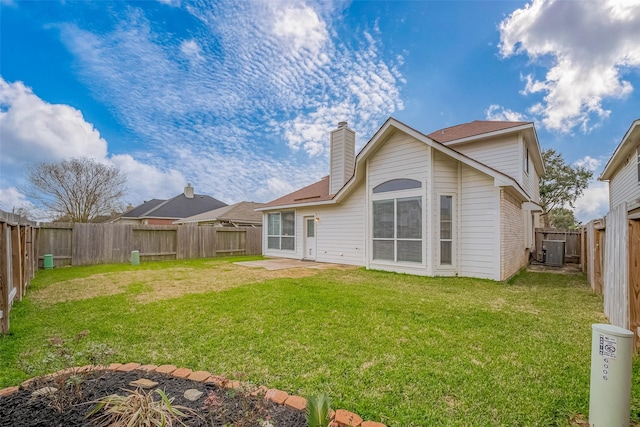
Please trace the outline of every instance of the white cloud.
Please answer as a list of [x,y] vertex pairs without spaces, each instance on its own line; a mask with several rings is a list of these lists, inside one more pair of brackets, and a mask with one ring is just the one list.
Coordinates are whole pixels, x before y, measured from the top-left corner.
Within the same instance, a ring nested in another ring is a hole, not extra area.
[[0,210],[3,210],[7,212],[12,212],[13,209],[24,208],[31,210],[33,206],[29,201],[26,196],[19,191],[16,187],[10,187],[6,188],[0,188]]
[[179,0],[156,0],[160,3],[168,5],[172,7],[179,7],[181,3],[181,1]]
[[485,113],[487,120],[506,121],[528,121],[527,116],[521,113],[516,112],[506,108],[499,105],[494,104],[489,106]]
[[585,157],[574,162],[574,166],[584,167],[588,170],[595,172],[600,166],[602,164],[602,160],[598,159],[596,159],[588,155],[585,156]]
[[[185,10],[201,22],[196,40],[176,40],[162,30],[161,25],[148,19],[135,5],[114,18],[118,23],[111,32],[97,32],[69,24],[60,26],[63,41],[75,58],[79,75],[94,97],[109,106],[123,124],[144,143],[138,150],[153,153],[156,168],[163,161],[163,171],[177,171],[201,191],[227,202],[253,199],[262,201],[281,196],[282,186],[268,184],[285,180],[294,189],[309,184],[327,173],[329,134],[339,121],[346,120],[357,133],[360,145],[395,111],[403,109],[400,90],[403,79],[398,64],[385,61],[379,50],[381,37],[367,33],[354,34],[354,46],[345,46],[334,18],[341,15],[340,7],[332,2],[294,1],[256,2],[220,1],[213,6],[197,3],[184,6]],[[184,65],[184,55],[196,55],[203,59]]]
[[321,21],[315,11],[307,5],[303,4],[299,4],[275,10],[275,19],[273,23],[273,30],[274,34],[280,37],[290,44],[294,52],[304,49],[308,50],[312,55],[319,55],[328,39],[328,34],[325,22]]
[[175,170],[161,167],[153,164],[157,159],[147,156],[148,163],[141,162],[128,155],[109,156],[107,152],[107,143],[91,123],[85,121],[81,112],[73,107],[62,104],[51,104],[41,99],[21,82],[9,83],[0,77],[0,136],[2,151],[0,158],[0,168],[2,172],[0,187],[0,204],[5,210],[23,206],[31,208],[27,199],[15,186],[24,182],[24,172],[27,165],[42,162],[55,162],[75,157],[89,157],[101,162],[115,165],[128,176],[129,198],[135,205],[145,199],[171,197],[180,192],[187,182],[181,173]]
[[107,151],[107,144],[98,131],[89,123],[85,121],[80,111],[68,105],[52,104],[42,100],[21,82],[9,83],[0,76],[0,138],[2,142],[2,157],[0,161],[3,171],[13,173],[22,169],[25,164],[46,161],[56,161],[71,157],[89,157],[97,159],[105,158]]
[[602,104],[608,98],[624,98],[632,92],[633,86],[622,77],[631,69],[640,67],[640,0],[629,0],[622,2],[614,0],[582,1],[534,0],[523,8],[515,11],[500,24],[501,41],[500,50],[504,57],[525,53],[534,63],[546,68],[546,64],[551,63],[545,76],[541,78],[532,73],[524,77],[526,84],[522,93],[528,95],[543,94],[541,102],[537,102],[529,109],[530,113],[541,117],[543,125],[549,129],[567,133],[578,126],[585,133],[611,114]]
[[582,196],[578,198],[574,204],[574,215],[581,223],[586,223],[593,219],[604,217],[609,210],[609,194],[608,183],[593,180],[584,192]]
[[196,61],[200,61],[204,60],[202,53],[202,49],[200,45],[194,40],[186,40],[181,43],[180,48],[181,51],[188,59]]

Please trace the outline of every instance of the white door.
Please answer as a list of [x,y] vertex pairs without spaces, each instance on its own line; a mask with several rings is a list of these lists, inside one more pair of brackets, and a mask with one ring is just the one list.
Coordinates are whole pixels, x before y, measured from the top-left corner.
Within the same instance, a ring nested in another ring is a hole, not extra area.
[[316,232],[316,223],[314,217],[305,217],[305,247],[304,258],[309,259],[316,260],[316,242],[315,238]]

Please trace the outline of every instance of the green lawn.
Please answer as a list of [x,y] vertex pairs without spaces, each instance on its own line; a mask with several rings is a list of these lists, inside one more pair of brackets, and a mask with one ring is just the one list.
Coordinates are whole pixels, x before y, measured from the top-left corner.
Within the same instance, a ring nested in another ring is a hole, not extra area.
[[[51,336],[71,337],[84,329],[90,332],[83,344],[106,343],[117,351],[110,361],[170,364],[235,377],[241,373],[244,379],[304,396],[324,393],[331,397],[335,405],[391,426],[568,426],[570,419],[588,413],[591,324],[604,322],[601,297],[592,294],[583,276],[525,273],[505,283],[463,278],[427,278],[358,269],[300,271],[260,277],[261,273],[231,264],[231,259],[153,263],[70,268],[39,271],[26,298],[11,310],[11,334],[0,338],[0,387],[14,385],[28,377],[19,367],[19,360],[40,359]],[[632,419],[640,421],[640,359],[633,359]],[[72,299],[83,292],[79,286],[92,289],[81,299]]]

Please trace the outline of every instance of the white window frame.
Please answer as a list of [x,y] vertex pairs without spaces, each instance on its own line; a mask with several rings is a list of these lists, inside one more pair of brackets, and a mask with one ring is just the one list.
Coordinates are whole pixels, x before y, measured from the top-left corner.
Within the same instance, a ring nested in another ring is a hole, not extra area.
[[[455,193],[437,193],[437,257],[436,264],[438,269],[443,270],[456,270],[457,256],[456,258],[457,250],[456,238],[457,228],[457,215],[456,204],[457,202]],[[442,197],[451,197],[451,237],[446,239],[442,237],[442,226],[441,211]],[[444,241],[451,241],[451,264],[442,264],[441,243]]]
[[[295,234],[296,228],[296,214],[294,210],[286,210],[288,211],[274,212],[267,213],[267,250],[277,250],[282,251],[295,252],[296,242]],[[293,234],[283,234],[283,214],[292,214],[294,222],[293,227]],[[291,238],[293,239],[293,248],[289,249],[282,249],[282,239],[284,238],[288,239]],[[271,216],[279,216],[278,230],[272,230],[271,225]],[[275,239],[273,238],[278,238],[278,247],[270,247],[271,239]]]
[[[371,236],[370,240],[371,256],[370,262],[377,264],[397,265],[418,266],[426,266],[426,255],[424,252],[424,246],[426,230],[424,221],[425,209],[425,198],[423,197],[422,188],[416,188],[416,189],[377,193],[372,194],[370,205],[371,219]],[[399,199],[401,202],[404,199],[416,199],[420,201],[421,207],[420,218],[421,230],[420,228],[421,238],[399,238],[397,233],[398,227],[397,217],[398,213],[397,207]],[[374,238],[374,231],[375,227],[374,218],[374,211],[373,207],[374,203],[383,201],[393,201],[394,211],[393,238]],[[413,241],[420,242],[420,261],[414,261],[398,260],[398,241]],[[374,241],[393,241],[393,260],[387,259],[375,259],[373,256],[373,249]]]

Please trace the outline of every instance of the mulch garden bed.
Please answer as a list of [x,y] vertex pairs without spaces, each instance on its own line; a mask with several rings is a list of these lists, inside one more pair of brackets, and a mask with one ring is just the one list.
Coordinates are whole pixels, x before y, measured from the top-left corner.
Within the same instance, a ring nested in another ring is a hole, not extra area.
[[[33,392],[47,386],[59,387],[54,379],[32,381],[27,386],[8,396],[0,397],[0,426],[41,426],[52,427],[97,426],[99,413],[89,418],[85,416],[95,407],[95,401],[113,394],[125,395],[130,393],[125,390],[136,390],[128,383],[144,378],[159,383],[150,390],[159,389],[163,390],[169,398],[174,398],[172,405],[180,405],[194,410],[187,417],[179,419],[187,426],[282,427],[306,427],[307,423],[304,412],[266,400],[261,396],[253,396],[247,391],[220,387],[214,383],[206,383],[173,377],[169,375],[139,370],[124,372],[106,370],[87,373],[81,387],[82,393],[62,412],[55,409],[51,397],[45,396],[32,397]],[[204,393],[195,401],[190,401],[184,397],[185,390],[195,389]],[[154,398],[159,401],[157,393]],[[173,425],[181,425],[174,421]]]

